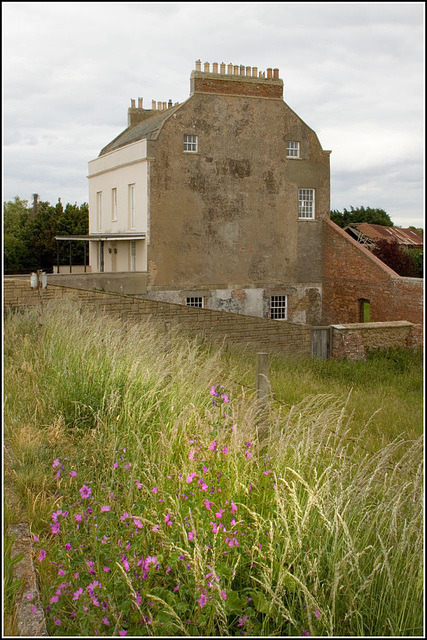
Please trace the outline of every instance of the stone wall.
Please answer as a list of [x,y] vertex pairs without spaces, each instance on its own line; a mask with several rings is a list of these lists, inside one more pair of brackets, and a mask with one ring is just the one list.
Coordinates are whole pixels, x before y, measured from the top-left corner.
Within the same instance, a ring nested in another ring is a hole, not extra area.
[[[42,295],[44,303],[50,300],[72,299],[81,304],[130,322],[136,322],[151,317],[157,320],[177,325],[192,334],[215,340],[225,340],[226,344],[245,346],[287,355],[308,357],[310,353],[310,326],[274,320],[264,319],[232,313],[189,307],[176,304],[117,294],[92,291],[48,284]],[[30,289],[29,280],[6,278],[4,284],[4,301],[5,309],[14,309],[36,307],[40,304],[38,291]]]
[[405,321],[423,325],[423,279],[401,277],[329,219],[323,220],[323,324],[352,323],[359,322],[359,307],[361,299],[368,300],[370,304],[370,318],[371,322]]
[[400,347],[415,348],[422,346],[423,337],[422,326],[403,321],[393,322],[363,323],[356,323],[341,325],[332,325],[332,358],[354,360],[365,359],[367,354],[374,350]]

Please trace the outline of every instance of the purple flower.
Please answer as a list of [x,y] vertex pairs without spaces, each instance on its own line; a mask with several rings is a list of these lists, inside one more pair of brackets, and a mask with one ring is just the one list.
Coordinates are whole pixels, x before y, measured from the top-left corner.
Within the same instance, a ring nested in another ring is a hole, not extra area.
[[111,509],[112,508],[108,505],[104,505],[102,506],[101,507],[101,512],[109,512]]
[[46,551],[43,549],[41,549],[39,554],[38,559],[40,563],[43,561],[46,556]]
[[75,477],[77,476],[77,472],[73,470],[71,471],[70,472],[70,477]]
[[210,388],[210,395],[217,397],[219,396],[219,395],[216,390],[216,388],[213,384]]
[[222,598],[225,600],[227,600],[227,596],[225,590],[222,590],[221,593]]
[[201,609],[204,607],[207,602],[207,598],[205,594],[202,593],[200,597],[197,601],[199,604]]
[[84,499],[88,498],[91,494],[92,492],[90,488],[86,485],[83,485],[80,490],[80,494],[83,499]]

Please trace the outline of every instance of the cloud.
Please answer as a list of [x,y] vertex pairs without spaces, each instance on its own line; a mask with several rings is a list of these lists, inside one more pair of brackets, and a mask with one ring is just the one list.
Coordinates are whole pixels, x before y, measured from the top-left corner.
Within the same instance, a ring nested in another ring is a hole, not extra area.
[[[324,148],[332,150],[332,203],[344,202],[346,194],[352,197],[346,205],[360,206],[362,198],[374,198],[383,209],[398,203],[401,219],[419,215],[418,226],[422,225],[422,171],[424,107],[423,26],[424,8],[422,3],[208,3],[169,2],[151,3],[5,2],[3,6],[4,102],[4,194],[7,200],[17,195],[28,199],[36,191],[42,199],[87,200],[87,162],[97,156],[99,150],[127,126],[127,110],[131,98],[143,97],[145,106],[155,100],[181,102],[189,96],[189,77],[196,59],[280,69],[286,102],[317,134]],[[413,176],[406,169],[410,165],[416,170]]]

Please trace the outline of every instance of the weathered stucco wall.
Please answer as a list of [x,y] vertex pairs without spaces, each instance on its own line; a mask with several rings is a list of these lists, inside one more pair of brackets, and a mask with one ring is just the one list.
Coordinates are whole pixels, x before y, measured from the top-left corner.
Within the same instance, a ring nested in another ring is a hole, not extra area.
[[[163,125],[157,140],[148,140],[148,155],[153,158],[150,169],[150,243],[148,250],[149,291],[210,289],[231,291],[237,288],[267,288],[308,283],[321,287],[322,238],[320,220],[329,215],[329,153],[323,151],[315,133],[280,99],[199,93],[195,92]],[[298,221],[298,188],[316,189],[316,220]],[[300,141],[301,157],[297,159],[286,159],[286,139]],[[198,153],[187,153],[183,150],[183,134],[198,135]]]
[[323,225],[323,247],[324,251],[323,264],[323,324],[346,323],[359,322],[359,300],[364,299],[370,301],[370,318],[371,322],[406,321],[422,325],[423,321],[423,280],[416,278],[405,278],[399,276],[370,252],[354,240],[344,231],[330,220],[324,220]]

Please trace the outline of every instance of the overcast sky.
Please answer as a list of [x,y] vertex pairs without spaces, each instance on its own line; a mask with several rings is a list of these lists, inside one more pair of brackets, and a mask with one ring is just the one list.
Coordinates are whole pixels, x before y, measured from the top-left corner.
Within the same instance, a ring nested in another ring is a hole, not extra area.
[[424,200],[424,3],[325,3],[115,2],[2,2],[3,19],[4,200],[12,200],[16,194],[30,201],[34,192],[43,200],[77,203],[88,201],[87,163],[127,126],[127,111],[131,98],[144,97],[144,106],[151,107],[151,100],[181,102],[189,97],[189,78],[196,60],[250,66],[279,68],[284,84],[284,100],[317,134],[324,149],[331,150],[331,209],[365,206],[385,208],[397,226],[424,226],[423,210]]

